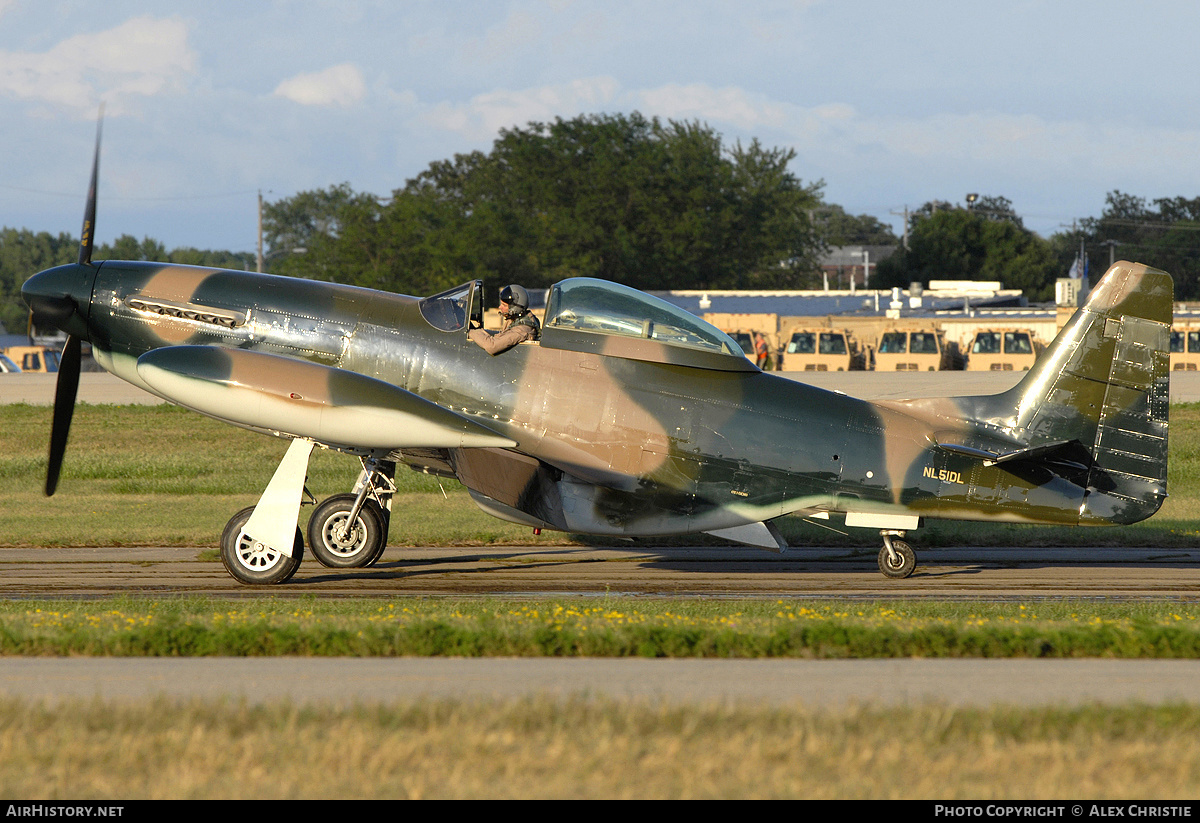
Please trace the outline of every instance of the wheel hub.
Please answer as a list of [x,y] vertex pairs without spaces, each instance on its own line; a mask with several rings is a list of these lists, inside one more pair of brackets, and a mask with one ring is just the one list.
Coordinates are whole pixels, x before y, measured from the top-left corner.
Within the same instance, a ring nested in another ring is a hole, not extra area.
[[366,530],[360,523],[356,521],[353,529],[348,528],[348,514],[341,514],[330,519],[325,530],[325,544],[330,551],[338,555],[347,556],[354,554],[362,550],[367,536]]
[[269,569],[275,565],[283,555],[279,551],[260,541],[254,540],[243,532],[238,537],[238,550],[236,555],[240,563],[247,568],[256,571],[261,571]]

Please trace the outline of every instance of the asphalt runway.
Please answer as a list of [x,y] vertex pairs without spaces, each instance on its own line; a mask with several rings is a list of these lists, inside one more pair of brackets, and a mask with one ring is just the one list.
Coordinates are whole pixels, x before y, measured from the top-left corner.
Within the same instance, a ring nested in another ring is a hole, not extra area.
[[1081,548],[922,548],[916,541],[917,567],[910,579],[892,580],[881,576],[873,550],[795,548],[781,555],[746,547],[657,548],[630,546],[586,547],[389,547],[377,565],[365,570],[331,570],[307,558],[289,584],[252,588],[233,581],[218,560],[201,559],[201,550],[165,547],[0,549],[0,597],[23,598],[203,595],[234,598],[250,596],[502,596],[506,597],[593,596],[749,598],[975,599],[989,601],[1045,598],[1190,600],[1200,598],[1200,550]]

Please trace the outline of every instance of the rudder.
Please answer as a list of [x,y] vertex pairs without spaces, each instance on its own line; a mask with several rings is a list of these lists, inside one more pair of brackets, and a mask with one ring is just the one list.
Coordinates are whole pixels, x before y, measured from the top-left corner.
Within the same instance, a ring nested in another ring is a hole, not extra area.
[[1133,523],[1151,516],[1166,498],[1169,391],[1169,343],[1173,304],[1173,281],[1167,273],[1139,264],[1122,261],[1113,265],[1093,290],[1086,304],[1074,314],[1023,381],[1011,390],[992,398],[991,412],[1007,409],[1007,414],[985,415],[1031,446],[1070,441],[1079,443],[1089,453],[1084,500],[1080,508],[1080,523]]

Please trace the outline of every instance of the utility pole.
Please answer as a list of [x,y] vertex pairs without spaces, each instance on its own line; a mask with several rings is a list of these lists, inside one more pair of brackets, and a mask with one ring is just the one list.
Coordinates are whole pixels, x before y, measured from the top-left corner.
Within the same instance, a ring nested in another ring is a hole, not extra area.
[[1107,239],[1100,244],[1103,245],[1108,246],[1109,250],[1109,267],[1111,268],[1115,261],[1115,247],[1120,244],[1120,242],[1112,239]]
[[[905,251],[909,251],[909,210],[906,204],[903,213],[904,222],[903,225],[903,247]],[[899,216],[901,212],[890,211],[889,213],[893,215]]]
[[257,272],[262,273],[264,269],[263,242],[263,202],[261,190],[258,190],[258,197],[257,246]]

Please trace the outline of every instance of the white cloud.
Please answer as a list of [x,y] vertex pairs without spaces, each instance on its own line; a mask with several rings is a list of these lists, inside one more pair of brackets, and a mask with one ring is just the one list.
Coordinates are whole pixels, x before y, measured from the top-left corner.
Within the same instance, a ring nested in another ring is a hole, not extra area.
[[521,9],[512,9],[500,25],[490,29],[481,38],[472,38],[463,44],[463,52],[485,62],[498,62],[520,54],[537,45],[543,36],[543,28],[537,16]]
[[638,92],[634,95],[644,113],[677,120],[688,119],[712,120],[735,125],[749,130],[762,126],[779,127],[786,121],[787,105],[767,100],[735,87],[714,88],[705,84],[694,83],[685,85],[673,84]]
[[432,126],[463,135],[472,140],[485,140],[495,137],[500,129],[522,126],[532,121],[547,121],[559,116],[573,117],[584,111],[594,111],[613,103],[618,96],[619,84],[612,77],[593,77],[570,82],[515,91],[503,90],[477,95],[464,104],[440,103],[424,115],[425,121]]
[[108,101],[110,113],[120,113],[122,98],[133,96],[153,96],[175,87],[195,69],[196,57],[188,42],[188,28],[181,20],[159,20],[140,16],[106,31],[70,37],[43,53],[0,51],[0,94],[91,112],[101,99]]
[[842,138],[852,145],[882,145],[902,163],[956,160],[987,167],[1006,165],[1018,170],[1023,167],[1035,178],[1062,166],[1086,164],[1100,174],[1138,168],[1148,173],[1178,163],[1188,163],[1200,134],[1194,130],[1165,128],[1121,121],[1099,124],[1073,120],[1051,120],[1034,115],[982,111],[963,114],[941,114],[923,118],[856,118],[843,125]]
[[275,95],[303,105],[324,106],[336,104],[346,106],[360,101],[366,94],[366,85],[361,71],[353,64],[345,63],[317,72],[300,74],[281,82],[274,91]]

